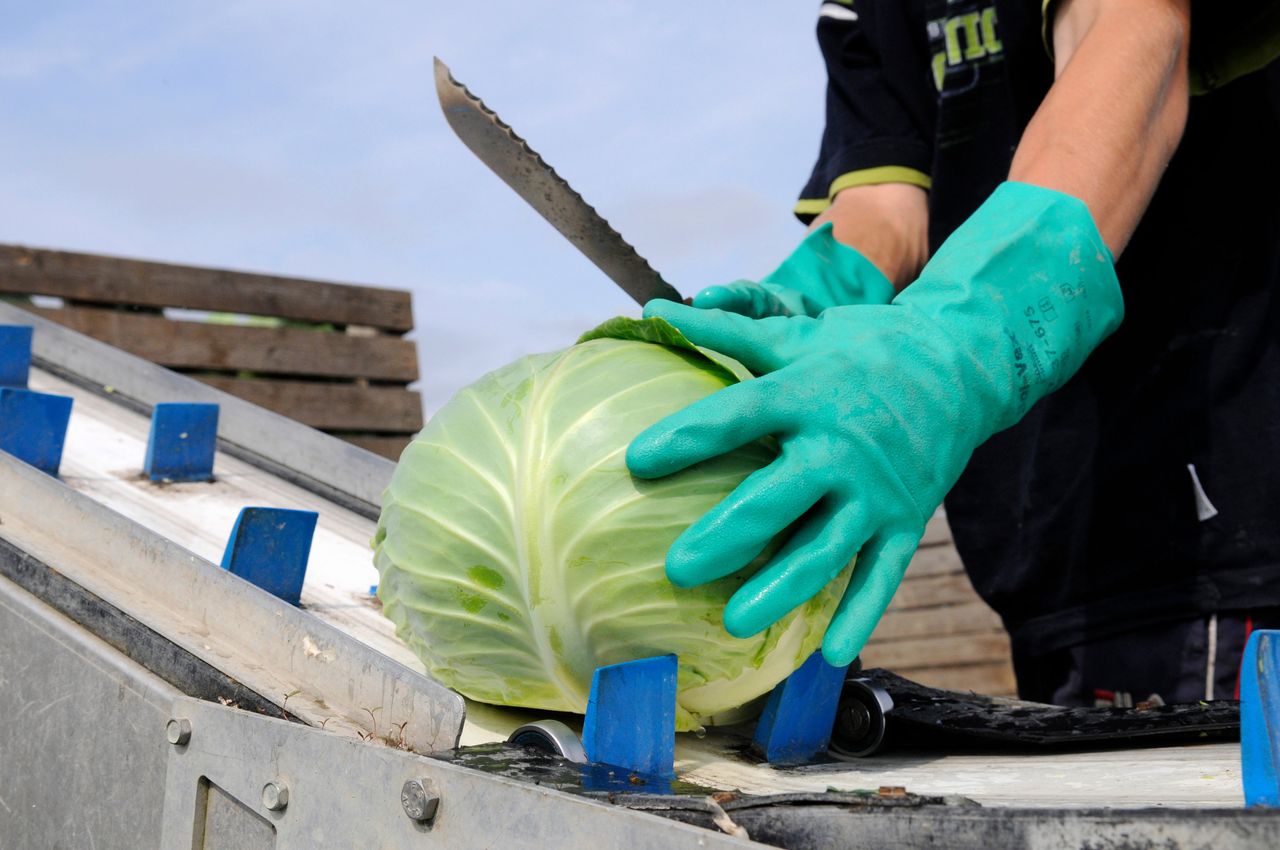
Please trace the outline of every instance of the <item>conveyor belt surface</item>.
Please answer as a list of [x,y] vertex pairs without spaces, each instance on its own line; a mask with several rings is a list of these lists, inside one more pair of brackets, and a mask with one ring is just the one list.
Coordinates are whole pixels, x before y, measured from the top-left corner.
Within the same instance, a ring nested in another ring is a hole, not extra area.
[[[399,641],[368,590],[378,579],[369,548],[374,521],[240,459],[219,452],[213,484],[154,484],[140,476],[149,425],[148,418],[112,401],[110,393],[91,392],[36,368],[31,375],[31,389],[73,396],[75,404],[62,464],[62,479],[69,485],[210,561],[218,562],[239,509],[249,505],[308,509],[320,513],[302,598],[304,608],[358,640],[416,670],[423,670],[419,660]],[[681,734],[675,767],[684,780],[701,785],[759,794],[903,786],[920,795],[960,794],[993,806],[1229,807],[1241,805],[1238,744],[1218,744],[1070,754],[986,755],[893,753],[850,763],[830,763],[783,770],[759,764],[742,755],[744,740],[730,732],[713,731],[704,738]],[[502,740],[515,727],[545,714],[469,703],[463,746]]]

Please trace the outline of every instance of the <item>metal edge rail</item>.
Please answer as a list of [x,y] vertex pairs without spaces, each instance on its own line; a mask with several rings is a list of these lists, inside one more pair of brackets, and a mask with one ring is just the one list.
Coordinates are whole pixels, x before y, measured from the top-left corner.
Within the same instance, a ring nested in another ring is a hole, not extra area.
[[0,754],[0,848],[89,847],[140,850],[181,847],[272,847],[289,850],[320,847],[447,848],[542,847],[645,850],[743,848],[761,845],[530,782],[521,782],[345,736],[268,716],[185,696],[145,664],[140,665],[0,575],[0,666],[11,678],[0,690]]
[[456,747],[465,716],[465,703],[459,695],[370,648],[306,612],[284,602],[13,457],[0,452],[0,538],[166,638],[186,652],[220,670],[310,724],[367,736],[395,730],[396,743],[426,754]]
[[[188,722],[188,740],[170,750],[165,780],[163,848],[192,846],[192,814],[208,810],[213,789],[243,803],[260,817],[239,818],[240,822],[258,820],[272,832],[260,846],[292,848],[348,847],[532,848],[662,850],[722,850],[767,846],[700,827],[611,804],[609,800],[578,795],[384,747],[376,747],[274,719],[229,710],[219,705],[179,698],[174,701],[173,714]],[[258,804],[260,788],[274,777],[272,784],[287,790],[285,805],[264,808]],[[239,834],[222,834],[223,846],[253,846]]]
[[148,412],[158,402],[203,402],[219,404],[219,448],[370,518],[377,518],[381,496],[396,465],[391,461],[284,416],[265,409],[65,327],[0,300],[0,323],[33,325],[32,357],[35,365],[133,409]]
[[[292,726],[210,703],[210,693],[229,694],[231,707],[261,712],[272,705],[286,716],[327,731],[333,746],[380,738],[391,746],[352,749],[408,766],[415,753],[429,754],[456,748],[465,718],[465,702],[459,695],[362,644],[302,610],[289,605],[43,473],[0,452],[0,573],[165,680],[197,698],[179,697],[174,708],[186,715],[220,711],[241,723],[240,731]],[[33,325],[33,365],[122,406],[145,414],[160,401],[208,401],[220,405],[219,449],[372,519],[395,464],[381,457],[4,302],[0,300],[0,322]],[[582,828],[610,846],[757,846],[752,843],[573,795],[430,761],[423,773],[451,772],[475,787],[467,795],[498,796],[505,807],[527,795],[545,825],[566,805],[575,817],[594,814]],[[173,801],[187,802],[186,795],[165,794],[165,829],[174,828]],[[462,832],[466,846],[489,846],[488,830]],[[279,761],[285,753],[265,747],[249,761]],[[342,808],[349,790],[329,796],[329,814]],[[187,805],[176,819],[178,835],[189,833]],[[369,837],[366,818],[352,821],[356,836]],[[514,830],[527,839],[527,819]],[[224,771],[231,759],[214,759]],[[294,846],[309,846],[309,835]]]

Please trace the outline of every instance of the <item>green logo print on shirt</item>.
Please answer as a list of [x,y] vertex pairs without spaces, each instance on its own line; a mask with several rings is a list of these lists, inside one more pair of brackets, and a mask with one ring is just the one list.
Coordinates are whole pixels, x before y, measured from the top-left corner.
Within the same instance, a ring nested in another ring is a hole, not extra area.
[[973,67],[1002,59],[1003,47],[996,30],[996,10],[993,4],[966,11],[952,11],[952,7],[971,4],[948,3],[948,14],[927,22],[930,43],[933,48],[932,65],[935,86],[941,93],[947,72],[962,66]]

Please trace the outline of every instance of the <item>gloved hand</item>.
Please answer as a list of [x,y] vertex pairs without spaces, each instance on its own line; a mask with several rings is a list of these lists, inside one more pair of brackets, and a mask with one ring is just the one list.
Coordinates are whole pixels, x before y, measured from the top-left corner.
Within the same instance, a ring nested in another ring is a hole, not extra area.
[[639,435],[628,448],[627,466],[640,479],[664,476],[771,434],[781,447],[776,461],[748,477],[733,493],[684,532],[669,550],[665,571],[675,585],[691,587],[743,569],[781,532],[795,522],[795,531],[775,556],[737,591],[725,608],[724,625],[734,636],[754,635],[815,595],[858,556],[847,590],[826,633],[822,651],[832,665],[846,665],[857,655],[895,592],[928,519],[959,476],[974,449],[994,433],[1015,424],[1034,402],[1069,379],[1092,349],[1119,324],[1124,309],[1111,258],[1084,204],[1069,196],[1025,184],[1006,183],[945,243],[915,281],[889,305],[831,308],[816,319],[805,317],[761,319],[654,300],[644,315],[665,318],[693,342],[736,358],[760,377],[726,388],[660,421]]
[[826,223],[811,232],[776,270],[757,282],[745,280],[704,289],[692,299],[693,306],[702,309],[722,309],[755,318],[774,316],[816,316],[829,307],[859,304],[886,304],[894,297],[895,289],[889,280],[869,261],[856,250],[837,241],[834,237],[831,223]]

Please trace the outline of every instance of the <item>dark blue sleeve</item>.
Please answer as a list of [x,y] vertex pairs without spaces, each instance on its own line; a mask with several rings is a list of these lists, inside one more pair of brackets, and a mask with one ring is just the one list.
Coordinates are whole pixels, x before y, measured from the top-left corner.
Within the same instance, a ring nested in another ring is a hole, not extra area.
[[818,160],[795,208],[796,215],[806,222],[824,210],[836,193],[851,186],[903,181],[929,189],[937,97],[932,78],[923,1],[917,0],[827,0],[820,5],[817,34],[827,70],[826,119]]

